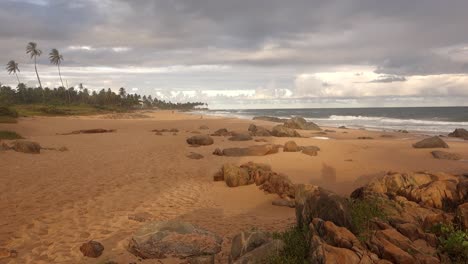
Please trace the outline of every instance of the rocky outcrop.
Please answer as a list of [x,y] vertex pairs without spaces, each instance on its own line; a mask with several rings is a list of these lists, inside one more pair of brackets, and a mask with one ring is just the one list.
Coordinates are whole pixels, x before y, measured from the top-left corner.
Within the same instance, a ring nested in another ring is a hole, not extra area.
[[104,246],[100,243],[96,241],[88,241],[80,246],[80,250],[84,256],[92,258],[96,258],[100,256],[104,250]]
[[14,141],[12,146],[11,148],[15,151],[24,153],[35,154],[39,154],[41,150],[41,146],[38,143],[30,141],[22,140],[16,140],[18,141]]
[[271,136],[271,132],[265,128],[260,126],[254,125],[256,124],[251,124],[248,129],[249,133],[253,136],[262,136],[266,137]]
[[294,198],[296,190],[295,186],[286,175],[282,174],[272,173],[268,179],[260,187],[260,189],[264,190],[265,192],[278,194],[280,197],[289,198]]
[[171,221],[151,222],[144,225],[133,234],[128,246],[128,250],[133,254],[144,259],[164,258],[169,256],[181,258],[196,258],[202,256],[212,256],[221,251],[222,238],[211,232],[197,227],[189,223],[172,220]]
[[301,146],[300,148],[294,141],[289,141],[285,143],[283,147],[283,152],[297,152],[301,150]]
[[433,137],[424,139],[418,142],[413,144],[413,147],[416,148],[449,148],[448,144],[439,137],[435,136]]
[[453,131],[453,132],[448,134],[448,136],[453,137],[461,138],[467,140],[468,140],[468,131],[466,129],[460,128],[458,128]]
[[229,164],[224,164],[222,168],[222,172],[223,178],[227,186],[232,187],[236,187],[244,185],[252,184],[253,182],[250,177],[248,169],[241,167],[239,167],[233,164],[227,163]]
[[352,229],[350,210],[350,205],[347,199],[327,190],[317,186],[300,184],[295,186],[296,221],[298,227],[308,226],[311,222],[313,218],[320,218],[326,221],[331,221],[339,226],[345,227]]
[[461,158],[460,154],[454,153],[443,151],[432,151],[431,153],[433,157],[437,159],[452,160],[460,160]]
[[467,230],[468,230],[468,202],[466,202],[464,203],[459,205],[457,209],[456,216],[456,218],[462,229]]
[[269,144],[266,144],[262,145],[255,145],[244,148],[229,148],[223,149],[220,153],[220,151],[215,150],[216,154],[214,153],[216,155],[233,157],[252,156],[263,156],[278,153],[279,147],[278,145]]
[[284,126],[288,128],[294,129],[307,130],[321,130],[321,128],[317,125],[315,123],[306,121],[304,118],[300,117],[294,117],[284,122]]
[[274,127],[273,128],[271,134],[276,137],[301,137],[301,136],[296,130],[286,127],[283,125],[278,125]]
[[248,141],[253,139],[249,134],[237,133],[235,134],[227,140],[234,141]]
[[252,120],[259,120],[272,122],[281,123],[285,122],[288,119],[282,119],[277,117],[263,116],[256,116],[252,118],[254,119]]
[[210,145],[214,143],[214,139],[207,135],[196,135],[191,137],[186,140],[187,143],[193,146],[201,146]]

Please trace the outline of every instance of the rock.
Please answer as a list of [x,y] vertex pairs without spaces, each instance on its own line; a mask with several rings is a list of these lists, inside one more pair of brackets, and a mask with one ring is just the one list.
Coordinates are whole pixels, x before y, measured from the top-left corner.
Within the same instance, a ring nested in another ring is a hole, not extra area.
[[468,176],[465,176],[464,179],[461,179],[457,186],[458,195],[461,201],[468,201]]
[[451,224],[453,220],[453,216],[450,215],[442,212],[443,213],[436,213],[428,214],[424,219],[422,224],[422,228],[426,231],[430,231],[433,227],[439,224]]
[[239,133],[241,134],[236,134],[228,139],[228,140],[233,141],[247,141],[252,140],[252,137],[248,134],[243,134]]
[[192,257],[188,258],[188,264],[214,264],[215,262],[215,260],[214,255],[204,255],[200,256]]
[[259,231],[250,231],[248,232],[242,232],[234,236],[232,240],[230,256],[229,257],[232,262],[238,259],[242,256],[260,246],[270,241],[271,240],[267,233]]
[[236,187],[253,183],[250,179],[250,176],[247,169],[236,166],[232,164],[228,163],[223,165],[222,169],[224,181],[225,181],[227,186],[232,187]]
[[12,250],[5,248],[0,248],[0,261],[1,259],[10,258],[16,258],[18,254],[16,250]]
[[198,153],[192,152],[185,157],[187,157],[191,159],[195,159],[198,160],[204,158],[204,156]]
[[128,215],[128,219],[131,220],[139,222],[144,222],[152,220],[154,217],[153,215],[147,212],[138,212],[140,213],[130,214]]
[[272,172],[270,165],[258,163],[248,162],[249,163],[242,164],[240,167],[247,169],[248,173],[250,177],[250,181],[254,181],[257,186],[263,184],[270,179],[271,175],[275,174],[276,173]]
[[456,216],[456,218],[462,228],[462,230],[468,230],[468,202],[466,202],[458,206]]
[[209,127],[205,125],[201,125],[199,128],[199,129],[204,130],[210,129],[209,128]]
[[189,133],[196,134],[201,134],[201,132],[196,130],[192,131]]
[[219,129],[212,134],[210,135],[213,136],[230,136],[233,134],[226,129],[224,128],[221,129]]
[[162,133],[158,131],[159,132],[155,132],[155,135],[162,136],[163,134]]
[[68,148],[64,146],[63,146],[59,148],[58,151],[63,152],[69,151],[68,150]]
[[448,134],[448,136],[453,137],[462,138],[466,140],[468,140],[468,131],[466,129],[460,128],[458,128],[453,131],[453,132]]
[[30,141],[22,140],[18,140],[14,142],[13,143],[12,149],[18,152],[28,153],[33,154],[39,154],[41,149],[41,147],[38,143]]
[[242,256],[237,260],[232,263],[235,264],[251,264],[264,263],[268,263],[269,258],[276,255],[279,255],[282,250],[284,249],[285,245],[283,241],[278,239],[275,239],[258,247]]
[[283,152],[297,152],[301,150],[301,148],[293,141],[289,141],[285,143],[283,148]]
[[210,145],[214,143],[214,139],[207,135],[196,135],[191,137],[186,140],[188,144],[196,146],[199,146]]
[[222,238],[211,232],[197,227],[189,223],[173,220],[165,221],[151,222],[144,225],[133,234],[129,243],[128,250],[133,254],[144,259],[163,258],[170,256],[181,258],[194,257],[217,254],[221,249]]
[[260,126],[254,125],[256,124],[251,124],[248,129],[248,130],[252,136],[271,136],[271,132],[265,128]]
[[406,133],[404,134],[410,133],[406,130],[397,130],[397,132],[402,133]]
[[0,142],[0,151],[6,151],[11,149],[10,146],[9,146],[5,143],[4,142]]
[[306,147],[302,147],[302,153],[310,156],[317,156],[317,154],[320,149],[319,147],[313,146],[304,146]]
[[337,128],[342,129],[347,129],[347,127],[345,126],[340,126]]
[[215,155],[219,156],[223,156],[223,152],[220,148],[216,148],[213,152],[212,154]]
[[264,156],[266,155],[278,153],[279,146],[270,144],[266,144],[264,145],[257,145],[251,146],[244,148],[227,148],[222,151],[222,154],[225,156],[235,157],[248,156]]
[[277,199],[272,201],[272,205],[279,206],[281,206],[293,208],[295,207],[295,202],[292,200],[281,199]]
[[213,180],[216,181],[224,181],[224,173],[222,169],[220,171],[216,172],[214,176],[213,175]]
[[384,134],[380,136],[383,138],[394,138],[394,136],[389,134]]
[[284,126],[288,128],[294,129],[309,130],[321,130],[321,128],[319,126],[312,122],[307,122],[304,118],[300,117],[294,117],[284,122]]
[[272,132],[271,134],[276,137],[301,137],[301,136],[296,130],[289,128],[286,127],[282,125],[278,125],[274,127],[273,126]]
[[92,258],[96,258],[100,256],[104,250],[104,246],[100,243],[96,241],[92,241],[92,240],[85,243],[80,246],[80,250],[84,256]]
[[294,198],[296,190],[295,186],[287,176],[282,174],[280,174],[274,173],[270,175],[269,179],[264,182],[260,187],[260,189],[265,191],[265,192],[278,194],[280,197],[285,198]]
[[320,218],[326,221],[331,221],[339,226],[349,228],[347,229],[352,229],[349,201],[346,199],[322,188],[317,186],[300,184],[295,186],[296,219],[298,227],[309,226],[313,218]]
[[117,131],[114,129],[103,129],[97,128],[99,129],[92,129],[82,130],[78,130],[67,133],[61,134],[62,135],[80,134],[87,134],[104,133],[109,133]]
[[420,141],[414,144],[413,145],[414,148],[449,148],[449,146],[443,140],[436,136],[435,137],[427,138]]
[[335,130],[325,129],[324,132],[329,133],[334,133],[337,131]]
[[454,160],[460,160],[461,158],[461,156],[460,155],[456,153],[452,153],[444,151],[432,151],[431,153],[433,157],[437,159]]
[[173,128],[171,129],[167,132],[177,133],[180,131],[176,128]]
[[261,138],[260,139],[256,139],[253,141],[258,142],[270,142],[268,140]]
[[372,138],[374,137],[364,136],[360,136],[362,137],[358,137],[357,139],[364,140],[374,139]]
[[282,123],[287,120],[286,119],[282,119],[277,117],[263,116],[257,116],[253,117],[253,120],[259,120],[272,122],[281,123]]

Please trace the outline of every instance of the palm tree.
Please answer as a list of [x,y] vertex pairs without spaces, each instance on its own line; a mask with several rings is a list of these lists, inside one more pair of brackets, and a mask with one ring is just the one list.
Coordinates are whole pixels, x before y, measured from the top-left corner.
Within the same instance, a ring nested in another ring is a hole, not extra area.
[[7,70],[9,74],[10,74],[14,73],[16,76],[19,84],[21,83],[18,76],[17,72],[21,72],[20,71],[18,67],[18,62],[17,64],[14,60],[10,60],[7,64],[6,70]]
[[34,42],[29,42],[26,48],[26,53],[29,54],[30,54],[31,58],[34,58],[35,68],[36,73],[40,88],[42,89],[42,85],[40,79],[37,69],[37,63],[36,61],[37,57],[41,55],[42,53],[42,51],[37,48],[37,44]]
[[63,57],[59,52],[57,49],[52,49],[50,53],[49,54],[49,58],[51,63],[55,65],[57,65],[60,79],[61,81],[62,87],[65,87],[61,76],[60,65],[61,61],[63,61]]

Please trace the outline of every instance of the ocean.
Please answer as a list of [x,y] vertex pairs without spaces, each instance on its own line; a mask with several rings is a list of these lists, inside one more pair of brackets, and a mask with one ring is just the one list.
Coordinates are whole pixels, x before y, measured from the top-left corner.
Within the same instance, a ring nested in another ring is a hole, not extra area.
[[296,116],[300,116],[321,126],[335,127],[344,126],[351,128],[362,128],[370,130],[404,130],[434,134],[451,132],[456,128],[463,128],[468,129],[468,107],[399,107],[397,108],[319,108],[297,109],[249,109],[235,110],[231,109],[223,110],[210,110],[200,111],[200,113],[211,115],[251,119],[255,116],[271,116],[283,118],[290,118]]

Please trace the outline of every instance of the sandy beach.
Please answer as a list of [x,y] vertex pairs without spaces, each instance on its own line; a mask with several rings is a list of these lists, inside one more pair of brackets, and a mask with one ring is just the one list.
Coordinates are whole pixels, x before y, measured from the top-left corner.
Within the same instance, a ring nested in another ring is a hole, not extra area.
[[[462,159],[457,161],[433,159],[430,149],[414,149],[412,144],[424,138],[421,134],[328,128],[333,131],[324,135],[313,131],[300,131],[302,138],[265,137],[268,143],[281,144],[293,139],[300,146],[318,146],[321,150],[317,156],[285,152],[264,156],[246,157],[228,157],[211,155],[215,148],[249,146],[262,143],[251,141],[233,142],[224,137],[214,137],[215,143],[209,146],[191,147],[185,141],[197,131],[203,134],[210,134],[221,128],[244,133],[251,123],[270,128],[277,124],[271,122],[212,117],[165,111],[153,111],[134,115],[122,114],[74,117],[35,117],[21,118],[17,124],[0,124],[0,130],[12,130],[46,148],[66,147],[69,151],[42,150],[39,156],[11,151],[0,151],[0,247],[18,251],[18,257],[0,259],[0,263],[100,263],[110,259],[120,263],[178,263],[178,260],[140,260],[126,250],[129,238],[142,223],[128,218],[139,213],[151,214],[153,220],[180,219],[198,225],[223,237],[223,250],[216,258],[217,263],[226,263],[231,237],[240,231],[255,228],[267,231],[281,231],[295,222],[295,209],[271,205],[276,195],[266,194],[253,185],[230,188],[223,182],[213,182],[213,176],[224,163],[230,162],[238,165],[250,161],[269,164],[274,171],[286,174],[295,183],[312,183],[345,195],[377,176],[382,175],[388,171],[406,172],[423,171],[458,174],[468,172],[468,141],[443,137],[450,147],[448,151],[460,154]],[[104,254],[97,259],[84,258],[79,249],[81,244],[92,239],[99,241],[105,246]],[[114,133],[59,135],[76,130],[93,128],[116,129]],[[179,129],[177,133],[168,132],[156,136],[152,129]],[[192,152],[202,154],[205,158],[196,160],[185,157]],[[209,126],[207,130],[198,129],[203,125]],[[370,137],[373,139],[358,139],[358,137]]]

